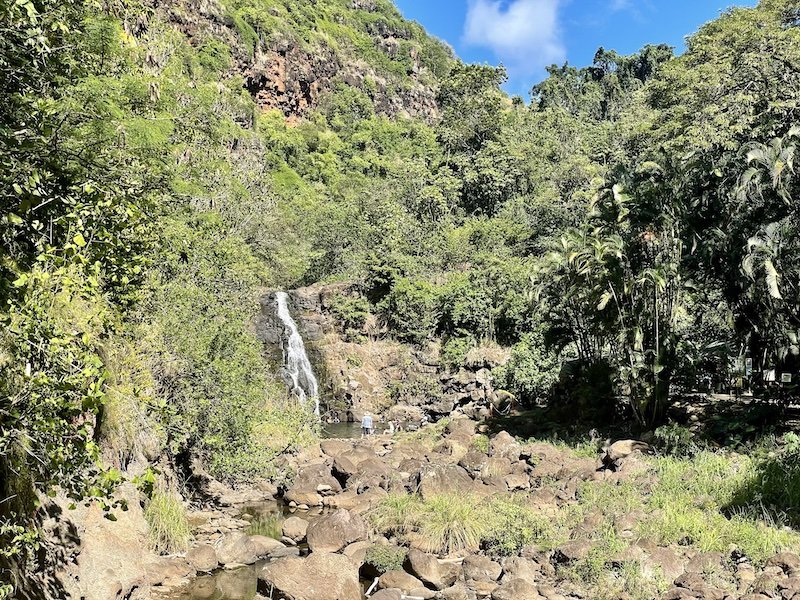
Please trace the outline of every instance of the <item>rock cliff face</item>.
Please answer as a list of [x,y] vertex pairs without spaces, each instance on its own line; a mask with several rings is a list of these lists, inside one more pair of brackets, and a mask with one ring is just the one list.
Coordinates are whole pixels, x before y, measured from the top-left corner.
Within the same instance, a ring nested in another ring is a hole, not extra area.
[[[408,32],[377,19],[369,32],[374,48],[392,61],[401,60],[409,65],[401,83],[363,60],[355,50],[334,50],[339,41],[328,43],[306,43],[288,21],[281,21],[281,13],[277,6],[264,9],[276,28],[268,37],[258,34],[236,14],[231,12],[218,0],[175,0],[166,4],[151,0],[151,9],[164,11],[170,23],[195,45],[200,46],[212,39],[224,42],[231,49],[230,77],[243,77],[244,86],[262,110],[279,109],[291,123],[319,105],[327,92],[339,86],[349,86],[362,90],[372,99],[376,112],[390,116],[412,116],[431,121],[437,116],[436,91],[431,86],[432,79],[421,62],[419,49],[408,42]],[[375,3],[355,0],[349,10],[373,13],[378,10]],[[141,32],[148,26],[143,18],[129,24],[129,29]]]
[[[417,421],[426,415],[433,420],[456,412],[475,418],[488,416],[492,406],[501,407],[505,399],[504,393],[494,389],[491,369],[507,360],[507,353],[497,348],[477,350],[470,353],[464,365],[455,370],[445,367],[440,360],[439,343],[431,342],[426,348],[419,348],[390,339],[377,322],[368,320],[357,341],[349,341],[330,312],[331,303],[334,296],[358,294],[350,284],[319,285],[289,291],[290,309],[304,340],[317,376],[320,380],[323,407],[328,409],[329,416],[359,420],[364,411],[402,420]],[[275,313],[275,294],[269,294],[262,299],[262,311],[258,326],[259,335],[279,362],[281,355],[280,346],[283,327]]]

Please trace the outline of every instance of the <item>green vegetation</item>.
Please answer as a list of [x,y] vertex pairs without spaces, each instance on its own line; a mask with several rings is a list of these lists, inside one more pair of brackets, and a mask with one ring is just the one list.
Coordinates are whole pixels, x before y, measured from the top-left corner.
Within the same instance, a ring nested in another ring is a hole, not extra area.
[[[478,548],[491,556],[518,555],[526,546],[545,551],[555,549],[575,538],[589,541],[588,555],[558,567],[558,575],[588,585],[593,597],[610,598],[624,591],[637,599],[653,598],[664,591],[668,583],[652,562],[642,563],[636,553],[637,539],[649,540],[661,546],[681,547],[729,555],[733,549],[745,556],[758,568],[779,551],[800,552],[800,534],[783,526],[792,513],[775,511],[775,501],[788,508],[793,479],[788,479],[786,487],[777,485],[777,456],[774,443],[760,451],[764,458],[694,448],[692,457],[662,456],[642,459],[641,468],[621,481],[587,481],[579,485],[576,504],[566,503],[545,513],[524,494],[498,495],[483,499],[468,494],[439,496],[425,500],[415,495],[389,495],[369,515],[371,523],[381,533],[394,536],[415,548],[444,555]],[[782,452],[795,453],[791,434]],[[733,574],[720,571],[719,575],[730,586]],[[568,450],[579,458],[580,451]]]
[[[208,11],[191,11],[180,1],[165,3],[18,0],[0,4],[0,398],[0,568],[4,574],[32,564],[38,496],[59,489],[74,502],[97,500],[110,512],[114,487],[136,455],[161,455],[180,468],[199,456],[213,475],[229,482],[291,476],[276,469],[276,457],[312,442],[318,431],[312,415],[290,398],[253,330],[263,290],[332,281],[352,281],[352,290],[329,305],[347,338],[358,342],[366,327],[421,348],[440,341],[444,365],[456,370],[474,348],[497,344],[511,349],[511,360],[493,375],[522,405],[559,404],[575,417],[620,415],[644,430],[662,426],[675,393],[726,388],[751,359],[749,382],[761,396],[776,393],[762,372],[797,373],[800,350],[800,212],[796,209],[800,36],[794,1],[764,0],[756,7],[731,9],[690,38],[680,58],[664,45],[649,45],[629,56],[600,48],[589,67],[552,66],[527,105],[502,93],[503,68],[463,64],[418,25],[404,20],[390,1],[226,0]],[[716,549],[735,544],[757,562],[779,547],[795,547],[794,533],[764,526],[755,516],[796,524],[798,458],[793,444],[746,459],[707,454],[682,429],[656,429],[665,456],[654,465],[659,483],[646,500],[629,489],[586,488],[592,503],[650,510],[647,533],[662,541]],[[495,518],[483,518],[488,503],[445,498],[403,506],[377,522],[425,547],[445,551],[482,545],[500,554],[559,537],[518,504],[492,507]],[[159,549],[182,544],[174,497],[155,496],[148,507]],[[249,68],[266,55],[315,75],[313,81],[268,81]],[[427,375],[414,374],[393,390],[391,401],[440,396],[440,385]],[[607,526],[588,562],[575,575],[595,582],[603,558],[621,543]],[[622,591],[654,585],[655,579],[625,564],[617,572]],[[434,444],[427,431],[399,437],[400,443]],[[510,518],[525,525],[504,535]],[[783,386],[780,399],[796,396],[795,388]]]
[[376,544],[370,547],[366,550],[364,562],[373,567],[380,574],[394,570],[402,570],[407,554],[407,550],[403,548],[394,546]]
[[155,490],[146,505],[144,514],[149,528],[148,534],[151,546],[159,553],[168,554],[183,552],[187,549],[191,538],[191,534],[185,508],[182,503],[180,497],[170,490]]
[[379,504],[370,515],[371,521],[380,532],[398,535],[413,547],[425,551],[446,555],[465,550],[477,550],[482,547],[495,555],[515,555],[526,545],[545,541],[551,533],[548,519],[520,501],[496,497],[484,500],[469,494],[446,494],[423,500],[415,496],[405,495],[390,495]]

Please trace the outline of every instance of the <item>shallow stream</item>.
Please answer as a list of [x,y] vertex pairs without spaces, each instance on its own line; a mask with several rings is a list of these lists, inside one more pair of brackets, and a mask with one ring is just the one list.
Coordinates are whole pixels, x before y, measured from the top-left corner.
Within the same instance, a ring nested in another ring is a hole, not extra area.
[[[254,564],[234,569],[220,569],[214,572],[196,576],[189,585],[163,596],[164,600],[252,600],[257,592],[258,574],[268,560],[261,560]],[[284,520],[294,515],[311,522],[326,512],[321,508],[300,511],[280,502],[273,501],[242,506],[241,515],[252,517],[250,526],[244,531],[252,535],[262,535],[280,540]],[[301,555],[306,555],[309,549],[302,543],[299,547]],[[363,590],[372,582],[362,581]]]

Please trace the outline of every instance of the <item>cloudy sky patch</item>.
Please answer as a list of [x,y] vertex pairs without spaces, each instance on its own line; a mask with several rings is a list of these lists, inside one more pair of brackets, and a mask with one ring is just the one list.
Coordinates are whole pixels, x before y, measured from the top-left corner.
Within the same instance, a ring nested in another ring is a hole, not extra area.
[[550,64],[564,62],[566,55],[566,49],[561,37],[559,11],[562,0],[513,0],[506,2],[499,0],[469,0],[463,35],[464,44],[490,49],[499,62],[503,63],[512,74],[528,74],[538,72]]

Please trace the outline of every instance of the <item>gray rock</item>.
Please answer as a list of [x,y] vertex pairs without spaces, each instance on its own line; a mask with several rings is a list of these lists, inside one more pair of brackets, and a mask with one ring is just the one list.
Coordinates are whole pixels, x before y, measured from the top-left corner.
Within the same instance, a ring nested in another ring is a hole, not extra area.
[[222,565],[247,565],[255,563],[260,558],[266,556],[277,549],[283,548],[283,544],[276,540],[262,536],[250,536],[243,532],[237,531],[225,535],[218,543],[216,547],[217,558]]
[[383,589],[370,596],[371,600],[403,600],[403,594],[401,590],[397,589]]
[[399,589],[404,593],[409,595],[410,591],[419,588],[424,588],[424,584],[420,580],[404,571],[396,570],[385,572],[379,579],[378,586],[381,589]]
[[321,552],[314,552],[306,558],[286,558],[269,563],[264,567],[259,575],[259,590],[264,594],[268,594],[270,589],[275,590],[287,600],[356,600],[362,597],[357,568],[346,556]]
[[492,600],[537,600],[541,598],[536,587],[532,584],[522,579],[517,578],[503,583],[493,591],[491,596]]
[[434,496],[449,493],[467,493],[472,487],[472,479],[466,471],[460,466],[453,464],[437,465],[424,466],[420,471],[417,478],[419,491],[423,499],[428,499]]
[[442,590],[453,585],[457,578],[459,569],[458,566],[452,563],[445,563],[441,562],[434,556],[427,554],[415,549],[411,549],[408,553],[405,566],[408,571],[425,583],[430,585],[437,590]]
[[465,558],[462,564],[465,579],[480,582],[489,582],[496,581],[500,576],[502,572],[502,568],[500,564],[484,556],[476,555],[470,555]]
[[192,548],[187,552],[186,557],[189,564],[198,572],[209,572],[217,568],[218,564],[218,560],[216,552],[212,546],[208,544],[202,544]]
[[293,516],[285,520],[282,525],[282,534],[295,542],[300,542],[305,539],[309,524],[309,522],[299,517]]
[[367,524],[361,516],[344,509],[339,509],[333,513],[323,516],[309,525],[306,536],[308,545],[313,553],[322,552],[337,552],[353,542],[366,539],[368,535]]

